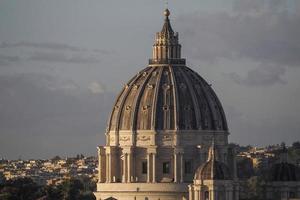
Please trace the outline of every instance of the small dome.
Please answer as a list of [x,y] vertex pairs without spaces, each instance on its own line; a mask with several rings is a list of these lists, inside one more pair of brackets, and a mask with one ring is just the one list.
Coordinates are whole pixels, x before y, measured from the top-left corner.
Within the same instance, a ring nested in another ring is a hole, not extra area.
[[225,115],[221,104],[211,86],[199,75],[186,66],[177,66],[168,65],[156,67],[148,67],[141,71],[128,82],[122,90],[117,99],[108,122],[108,131],[131,130],[218,130],[227,131],[227,125]]
[[274,165],[271,169],[270,174],[270,178],[269,176],[270,181],[300,181],[300,176],[299,172],[300,172],[298,167],[290,163],[285,162],[281,162]]
[[199,167],[196,171],[194,178],[196,180],[232,180],[229,168],[223,163],[219,161],[215,160],[210,160]]
[[214,139],[212,142],[212,145],[209,150],[209,153],[207,162],[201,165],[196,171],[194,178],[194,180],[231,180],[231,174],[229,169],[226,164],[221,162],[217,160],[218,158],[218,152],[214,144]]

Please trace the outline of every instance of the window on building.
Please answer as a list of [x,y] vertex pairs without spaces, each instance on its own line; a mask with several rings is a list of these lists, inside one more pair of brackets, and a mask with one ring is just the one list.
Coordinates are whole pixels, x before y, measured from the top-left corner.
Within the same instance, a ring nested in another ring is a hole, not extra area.
[[294,192],[290,192],[289,194],[289,198],[295,198],[296,196]]
[[163,173],[165,174],[169,174],[170,172],[170,162],[163,162]]
[[185,161],[184,169],[186,174],[191,174],[192,172],[192,161],[188,160],[189,161]]
[[207,200],[209,200],[209,192],[207,191],[205,191],[204,195],[204,199]]
[[147,174],[147,161],[143,161],[142,164],[142,172],[143,174]]

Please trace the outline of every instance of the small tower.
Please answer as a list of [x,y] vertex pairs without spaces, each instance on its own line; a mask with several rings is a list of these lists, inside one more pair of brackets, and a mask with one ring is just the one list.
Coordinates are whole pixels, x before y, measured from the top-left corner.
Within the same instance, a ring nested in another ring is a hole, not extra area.
[[195,173],[193,184],[189,186],[189,200],[238,200],[239,196],[237,183],[234,181],[229,169],[226,164],[218,160],[218,154],[217,149],[213,141],[211,146],[209,150],[209,155],[206,163],[205,163],[198,168]]

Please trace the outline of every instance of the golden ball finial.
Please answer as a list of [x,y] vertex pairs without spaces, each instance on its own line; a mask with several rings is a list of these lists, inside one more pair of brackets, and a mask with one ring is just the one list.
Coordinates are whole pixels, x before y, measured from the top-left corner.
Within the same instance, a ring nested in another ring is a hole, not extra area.
[[169,9],[165,9],[164,14],[167,18],[170,14],[170,13]]

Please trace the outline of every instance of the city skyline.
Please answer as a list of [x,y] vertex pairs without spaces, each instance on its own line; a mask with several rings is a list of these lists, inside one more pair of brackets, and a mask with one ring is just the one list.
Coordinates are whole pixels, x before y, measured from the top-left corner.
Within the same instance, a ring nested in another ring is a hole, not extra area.
[[[154,39],[151,33],[159,31],[163,6],[163,2],[152,2],[146,1],[108,2],[91,1],[88,3],[63,1],[58,9],[57,3],[30,1],[26,2],[4,1],[0,3],[0,88],[1,95],[0,102],[0,156],[8,158],[50,157],[56,155],[70,155],[79,153],[96,154],[96,145],[103,143],[107,117],[112,108],[115,96],[121,89],[120,85],[125,84],[126,80],[147,65],[146,60],[151,57],[151,47]],[[230,141],[242,144],[264,145],[285,142],[289,144],[299,139],[299,120],[297,103],[300,99],[299,88],[300,83],[298,78],[300,61],[299,21],[300,16],[294,11],[300,8],[295,2],[291,1],[283,5],[276,1],[270,2],[261,8],[260,1],[254,1],[240,0],[227,3],[216,1],[189,1],[184,4],[178,1],[168,3],[173,12],[172,20],[176,21],[175,28],[180,32],[183,49],[183,57],[189,59],[187,65],[197,72],[209,82],[221,100],[229,123]]]

